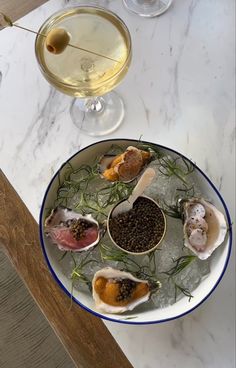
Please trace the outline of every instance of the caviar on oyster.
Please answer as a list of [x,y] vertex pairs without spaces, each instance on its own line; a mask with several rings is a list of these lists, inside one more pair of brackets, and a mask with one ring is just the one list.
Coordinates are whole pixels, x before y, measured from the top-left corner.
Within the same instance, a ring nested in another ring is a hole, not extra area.
[[185,246],[192,250],[200,259],[204,260],[208,258],[218,246],[222,244],[226,235],[227,229],[226,221],[223,214],[214,206],[210,203],[206,201],[202,198],[193,198],[183,203],[184,215],[184,242]]
[[[97,309],[107,313],[121,313],[132,310],[137,306],[149,300],[151,294],[152,288],[151,284],[146,280],[138,279],[128,272],[121,271],[110,267],[106,267],[96,272],[93,278],[92,284],[93,292],[93,297]],[[157,290],[161,285],[160,283],[156,285]]]
[[78,252],[82,251],[87,250],[95,246],[100,240],[100,236],[99,225],[97,221],[93,219],[91,215],[86,215],[84,216],[69,209],[61,207],[56,207],[58,208],[53,209],[50,215],[46,218],[45,223],[45,232],[47,236],[51,238],[52,243],[56,244],[60,250],[67,251],[71,251]]
[[144,167],[151,159],[151,155],[149,152],[137,149],[136,147],[130,146],[125,150],[125,152],[119,155],[113,156],[115,155],[103,155],[100,160],[99,165],[101,174],[106,180],[111,181],[118,181],[129,182],[135,179],[139,174]]

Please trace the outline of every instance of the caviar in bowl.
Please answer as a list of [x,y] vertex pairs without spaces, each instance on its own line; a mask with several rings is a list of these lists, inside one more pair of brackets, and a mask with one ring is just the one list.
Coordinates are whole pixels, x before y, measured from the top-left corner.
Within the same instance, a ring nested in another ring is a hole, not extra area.
[[160,246],[166,231],[166,218],[164,213],[158,205],[153,199],[143,196],[138,197],[130,211],[118,214],[117,216],[113,217],[114,207],[110,212],[107,223],[107,230],[114,244],[123,251],[135,255],[143,255],[153,251],[159,246]]

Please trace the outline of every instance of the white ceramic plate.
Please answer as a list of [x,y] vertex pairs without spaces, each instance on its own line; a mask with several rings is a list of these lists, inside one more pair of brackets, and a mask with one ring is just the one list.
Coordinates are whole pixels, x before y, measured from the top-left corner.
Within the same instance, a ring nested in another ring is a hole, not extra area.
[[[166,321],[180,317],[192,311],[207,299],[217,286],[222,278],[227,266],[230,255],[232,243],[232,231],[230,225],[231,223],[230,216],[225,203],[219,192],[208,178],[199,168],[195,166],[195,171],[197,172],[199,184],[202,191],[206,196],[212,199],[214,204],[225,216],[229,229],[225,242],[220,246],[220,250],[211,261],[211,271],[209,277],[205,278],[194,291],[194,298],[189,302],[187,297],[184,297],[174,304],[168,307],[160,309],[155,309],[136,314],[134,309],[132,314],[135,318],[125,319],[123,315],[109,315],[98,312],[95,307],[92,297],[87,294],[74,289],[72,298],[78,304],[88,311],[102,318],[118,322],[126,323],[139,324],[157,323]],[[108,151],[112,144],[115,144],[125,148],[130,145],[134,145],[139,142],[135,140],[119,139],[112,139],[98,142],[83,149],[77,153],[64,163],[60,169],[54,176],[49,184],[44,197],[40,214],[40,236],[42,248],[49,268],[56,281],[67,294],[71,297],[71,281],[62,272],[60,262],[57,261],[53,255],[52,247],[45,235],[43,225],[46,214],[46,209],[52,208],[55,200],[58,186],[58,175],[60,171],[61,181],[66,171],[66,163],[70,162],[73,167],[79,167],[81,164],[94,162],[94,158],[100,156]],[[178,155],[189,161],[186,157],[171,149],[160,145],[155,144],[159,149],[172,156]],[[142,143],[153,144],[149,142]]]

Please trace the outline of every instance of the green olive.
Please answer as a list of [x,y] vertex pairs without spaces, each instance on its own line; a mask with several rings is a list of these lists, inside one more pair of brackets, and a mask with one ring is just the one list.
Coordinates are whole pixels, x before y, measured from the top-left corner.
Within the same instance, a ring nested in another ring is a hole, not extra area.
[[62,53],[67,46],[70,40],[70,38],[69,34],[65,29],[61,28],[55,28],[50,31],[49,32],[46,37],[46,47],[48,51],[55,54],[58,54]]

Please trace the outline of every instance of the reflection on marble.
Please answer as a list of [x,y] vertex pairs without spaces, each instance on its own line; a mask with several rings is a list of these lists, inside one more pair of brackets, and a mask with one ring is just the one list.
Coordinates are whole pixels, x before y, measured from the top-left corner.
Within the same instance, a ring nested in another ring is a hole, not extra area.
[[[110,0],[92,2],[112,9],[118,13],[127,24],[131,32],[133,44],[133,60],[129,72],[117,90],[123,96],[126,107],[125,123],[109,137],[140,138],[156,142],[173,148],[188,156],[204,170],[220,190],[227,203],[233,217],[235,209],[235,136],[234,105],[234,40],[233,36],[234,18],[234,1],[190,0],[175,0],[168,12],[158,18],[144,19],[127,12],[120,1]],[[34,54],[34,35],[13,28],[0,31],[0,165],[34,216],[38,218],[42,197],[50,179],[63,161],[82,147],[98,140],[81,134],[71,121],[69,111],[72,100],[51,88],[40,73]],[[105,322],[108,327],[136,368],[171,368],[184,366],[194,368],[234,368],[234,266],[232,261],[223,280],[215,292],[203,306],[184,318],[161,325],[139,326],[128,326]],[[19,21],[23,25],[36,30],[50,14],[65,6],[77,5],[83,1],[51,0]]]

